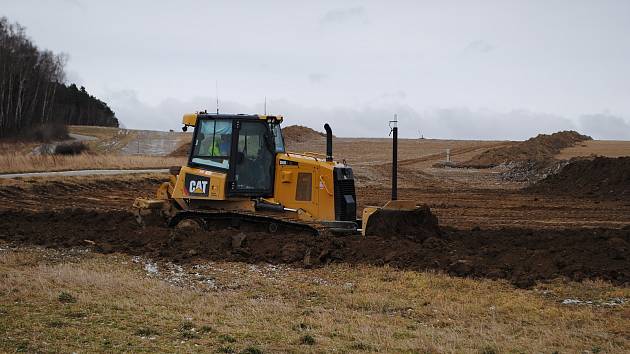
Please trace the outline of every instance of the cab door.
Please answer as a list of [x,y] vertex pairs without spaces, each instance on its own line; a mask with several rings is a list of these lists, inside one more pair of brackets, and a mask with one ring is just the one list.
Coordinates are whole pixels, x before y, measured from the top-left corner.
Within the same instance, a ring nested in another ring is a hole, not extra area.
[[234,196],[267,197],[272,196],[273,190],[275,153],[273,145],[273,138],[265,121],[255,120],[240,120],[235,123],[236,128],[233,140],[233,165],[231,173],[230,194]]

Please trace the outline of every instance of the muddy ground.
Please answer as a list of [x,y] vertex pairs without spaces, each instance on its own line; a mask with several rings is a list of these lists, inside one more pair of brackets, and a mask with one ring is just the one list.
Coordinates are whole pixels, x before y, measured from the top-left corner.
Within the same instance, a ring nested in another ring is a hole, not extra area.
[[[443,271],[453,275],[505,279],[520,287],[529,287],[537,282],[562,277],[578,280],[599,278],[618,284],[629,284],[630,277],[630,203],[601,201],[533,194],[520,191],[492,190],[451,190],[429,185],[422,188],[407,188],[399,190],[401,197],[425,201],[440,220],[440,229],[402,237],[380,235],[363,238],[358,236],[316,237],[306,234],[273,234],[226,229],[218,231],[176,230],[159,227],[142,228],[136,225],[128,209],[131,202],[138,195],[150,195],[165,176],[149,176],[74,178],[44,181],[36,180],[7,182],[0,187],[0,196],[5,202],[0,205],[0,238],[8,242],[59,247],[86,246],[103,253],[120,252],[178,262],[194,262],[204,260],[286,263],[302,267],[317,267],[331,262],[383,264],[406,269]],[[368,204],[379,204],[388,198],[389,190],[385,188],[362,187],[357,190],[361,208]]]
[[52,212],[35,212],[3,211],[0,215],[0,238],[9,241],[55,247],[87,246],[104,253],[119,252],[178,262],[194,262],[202,260],[220,260],[254,262],[285,263],[305,267],[318,266],[333,262],[376,264],[415,270],[435,269],[455,275],[506,279],[520,287],[529,287],[537,281],[565,277],[575,280],[598,278],[621,284],[630,283],[630,229],[592,229],[536,230],[532,229],[462,230],[445,227],[433,234],[411,235],[404,237],[371,236],[367,237],[337,236],[320,237],[307,234],[272,234],[260,232],[241,233],[235,229],[212,230],[170,229],[159,227],[142,228],[136,225],[131,214],[125,211],[105,211],[81,209],[69,209]]

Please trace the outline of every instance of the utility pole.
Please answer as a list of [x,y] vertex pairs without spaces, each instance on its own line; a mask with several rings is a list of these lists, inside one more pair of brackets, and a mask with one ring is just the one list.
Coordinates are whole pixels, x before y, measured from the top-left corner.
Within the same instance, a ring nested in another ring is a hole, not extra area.
[[394,114],[394,120],[389,122],[390,129],[390,135],[392,135],[392,141],[393,145],[392,152],[392,179],[391,196],[391,200],[397,200],[397,151],[398,139],[397,114]]

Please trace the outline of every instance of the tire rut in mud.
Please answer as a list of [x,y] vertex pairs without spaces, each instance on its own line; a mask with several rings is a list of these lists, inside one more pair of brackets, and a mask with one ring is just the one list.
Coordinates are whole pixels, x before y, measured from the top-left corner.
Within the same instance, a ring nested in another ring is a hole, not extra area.
[[259,232],[243,232],[233,229],[205,231],[192,228],[174,229],[159,227],[138,227],[129,211],[69,209],[58,211],[34,212],[8,211],[0,212],[0,239],[12,242],[57,247],[89,246],[102,253],[120,252],[184,263],[208,260],[285,263],[297,266],[316,267],[331,263],[389,265],[402,269],[419,270],[434,269],[454,275],[508,280],[518,287],[530,287],[538,281],[562,277],[577,280],[600,278],[616,284],[628,284],[630,280],[630,228],[618,229],[576,229],[554,230],[511,229],[489,230],[461,230],[443,227],[434,234],[428,233],[406,236],[342,236],[319,237],[306,234],[271,234]]

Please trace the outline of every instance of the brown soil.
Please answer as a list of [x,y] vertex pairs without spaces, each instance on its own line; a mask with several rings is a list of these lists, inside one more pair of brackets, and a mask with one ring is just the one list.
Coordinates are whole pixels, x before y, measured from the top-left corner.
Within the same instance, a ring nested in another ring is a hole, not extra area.
[[188,142],[181,145],[168,155],[170,156],[175,157],[184,157],[189,156],[190,151],[192,143]]
[[319,132],[311,128],[303,126],[297,125],[291,125],[282,129],[284,139],[288,146],[294,143],[308,142],[312,140],[322,140],[326,135],[325,133]]
[[201,260],[220,260],[254,262],[287,263],[299,266],[320,266],[332,262],[342,262],[352,264],[388,264],[395,267],[417,270],[434,269],[460,276],[484,277],[508,279],[517,286],[528,287],[539,281],[563,276],[575,280],[599,278],[618,284],[627,284],[630,280],[630,229],[579,229],[557,230],[507,229],[493,230],[459,230],[446,228],[431,235],[427,233],[420,237],[372,236],[364,237],[317,237],[306,234],[271,234],[256,232],[247,233],[245,239],[234,245],[233,237],[239,234],[238,230],[225,229],[214,231],[152,227],[142,228],[136,225],[131,214],[125,211],[104,211],[81,209],[68,209],[55,212],[32,212],[10,211],[0,212],[0,238],[8,241],[56,247],[89,246],[102,253],[122,252],[179,262],[193,262]]
[[526,190],[533,192],[572,196],[626,201],[630,201],[630,157],[609,158],[605,157],[597,157],[591,160],[576,160],[572,161],[562,168],[559,173],[551,175],[530,187]]
[[558,154],[562,149],[570,147],[580,142],[593,139],[588,136],[582,135],[574,131],[562,131],[550,135],[544,134],[540,134],[523,142],[516,143],[510,146],[493,149],[486,151],[475,157],[458,165],[461,167],[484,168],[488,168],[512,162],[529,161],[546,161],[553,160],[554,155]]
[[435,236],[439,234],[438,219],[430,210],[428,206],[423,206],[414,210],[400,210],[380,209],[374,212],[368,219],[366,227],[366,235],[371,236],[377,235],[382,237],[403,236],[410,236],[417,239],[423,239],[430,236]]

